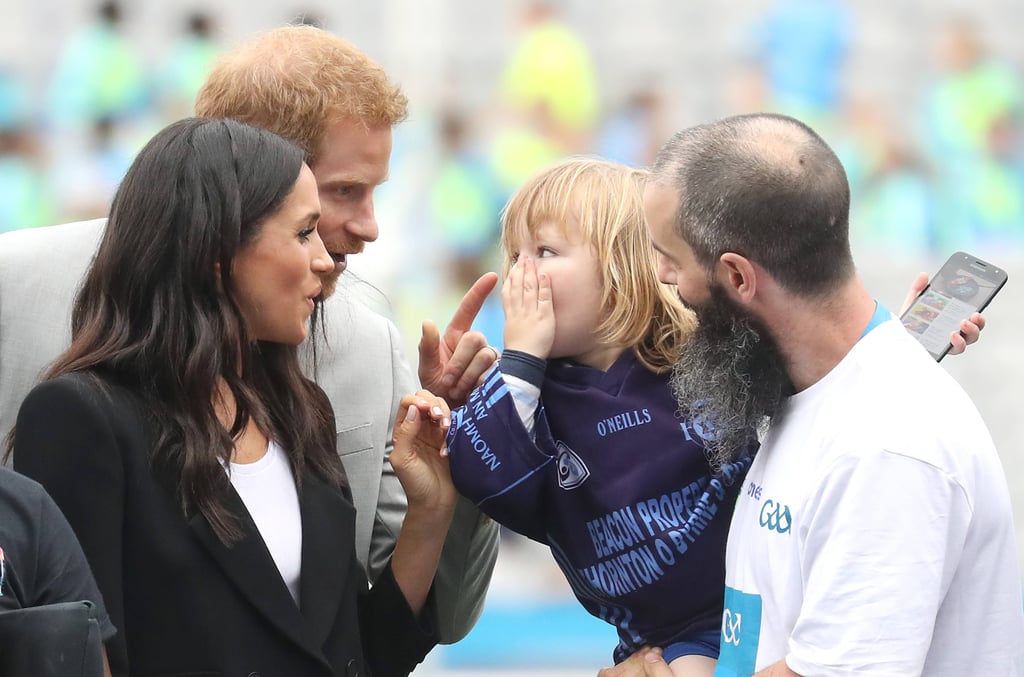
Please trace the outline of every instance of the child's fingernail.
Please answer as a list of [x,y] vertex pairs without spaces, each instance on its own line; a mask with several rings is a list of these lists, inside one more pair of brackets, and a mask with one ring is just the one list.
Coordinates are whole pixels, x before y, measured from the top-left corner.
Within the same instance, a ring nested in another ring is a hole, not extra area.
[[414,421],[416,418],[417,410],[415,406],[410,406],[408,409],[407,414],[405,418],[406,421]]

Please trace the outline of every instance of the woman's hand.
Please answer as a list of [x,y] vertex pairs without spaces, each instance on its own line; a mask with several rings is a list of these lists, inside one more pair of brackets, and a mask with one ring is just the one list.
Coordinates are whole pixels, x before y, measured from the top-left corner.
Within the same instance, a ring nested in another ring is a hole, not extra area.
[[445,401],[425,389],[402,398],[394,430],[394,446],[389,460],[407,495],[408,507],[391,560],[392,571],[396,582],[413,612],[418,615],[426,602],[454,512],[457,496],[450,474],[445,441],[450,422],[450,409]]
[[445,439],[450,423],[450,411],[446,401],[426,390],[421,390],[414,394],[402,397],[394,430],[394,447],[389,459],[406,493],[411,511],[430,511],[442,519],[446,512],[449,521],[457,499],[457,494],[450,476]]

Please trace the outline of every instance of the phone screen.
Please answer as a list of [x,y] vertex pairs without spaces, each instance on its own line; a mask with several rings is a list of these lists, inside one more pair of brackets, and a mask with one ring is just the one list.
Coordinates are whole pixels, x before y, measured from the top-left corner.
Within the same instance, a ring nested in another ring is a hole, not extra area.
[[983,310],[1007,280],[1005,272],[977,258],[958,251],[943,266],[901,319],[904,325],[924,346],[936,360],[941,360],[950,348],[949,335],[958,329],[961,321],[970,317],[973,312]]

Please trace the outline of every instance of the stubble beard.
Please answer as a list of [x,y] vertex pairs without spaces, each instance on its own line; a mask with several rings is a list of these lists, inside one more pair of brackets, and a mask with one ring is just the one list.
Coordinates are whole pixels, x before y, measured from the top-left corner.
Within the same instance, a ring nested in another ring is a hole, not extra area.
[[346,261],[343,266],[337,264],[335,269],[322,278],[323,287],[322,298],[327,299],[336,292],[341,277],[348,269],[348,264],[351,256],[362,253],[366,243],[357,239],[342,236],[337,239],[324,240],[324,244],[329,253],[344,253]]
[[325,300],[335,293],[338,285],[339,279],[343,272],[343,271],[334,270],[322,278],[322,282],[323,288],[321,294],[321,299]]
[[717,469],[747,453],[778,415],[787,396],[793,390],[781,352],[762,322],[734,303],[718,285],[712,285],[710,301],[694,310],[699,324],[681,350],[670,380],[682,416],[701,422],[704,431],[705,450],[711,466]]

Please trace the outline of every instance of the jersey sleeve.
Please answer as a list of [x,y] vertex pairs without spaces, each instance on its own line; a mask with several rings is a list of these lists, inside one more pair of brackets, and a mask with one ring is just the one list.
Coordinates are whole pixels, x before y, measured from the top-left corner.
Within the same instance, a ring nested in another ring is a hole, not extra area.
[[814,517],[799,531],[805,596],[788,645],[787,664],[798,673],[842,676],[860,674],[922,674],[934,623],[963,549],[973,510],[962,487],[942,470],[914,458],[881,450],[841,456],[828,470],[803,510]]
[[537,446],[522,420],[511,391],[498,365],[471,394],[466,405],[452,412],[452,421],[447,440],[452,478],[458,491],[500,524],[539,542],[546,543],[543,497],[545,469],[554,459],[553,453]]

